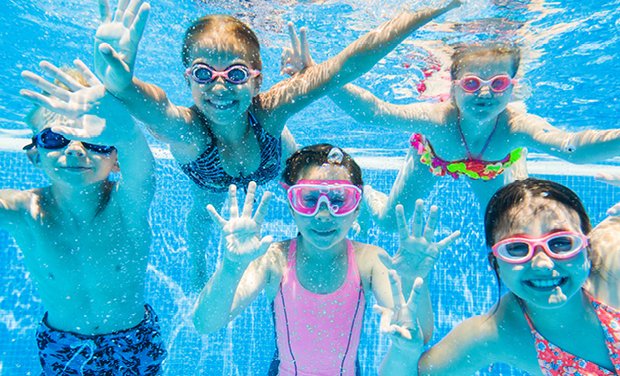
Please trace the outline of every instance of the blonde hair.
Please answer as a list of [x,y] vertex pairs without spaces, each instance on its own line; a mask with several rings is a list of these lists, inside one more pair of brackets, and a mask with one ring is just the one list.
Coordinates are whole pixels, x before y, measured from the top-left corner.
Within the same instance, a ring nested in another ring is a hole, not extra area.
[[507,56],[511,58],[512,62],[512,69],[511,76],[514,77],[517,73],[520,63],[521,57],[521,53],[520,49],[517,45],[509,43],[492,42],[490,43],[460,44],[453,47],[454,51],[452,55],[452,62],[450,71],[451,77],[453,80],[457,79],[465,60],[470,59],[473,57],[500,57]]

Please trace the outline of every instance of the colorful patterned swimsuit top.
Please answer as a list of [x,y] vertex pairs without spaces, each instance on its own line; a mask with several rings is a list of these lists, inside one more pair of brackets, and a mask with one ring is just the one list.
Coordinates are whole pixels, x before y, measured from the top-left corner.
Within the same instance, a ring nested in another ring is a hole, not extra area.
[[213,192],[227,192],[229,185],[234,184],[238,187],[246,188],[250,181],[254,181],[259,185],[266,183],[276,177],[279,172],[281,161],[281,141],[280,137],[275,137],[271,135],[261,127],[254,115],[248,112],[248,120],[250,125],[256,136],[260,150],[260,163],[258,169],[248,175],[230,176],[223,168],[222,163],[214,137],[209,128],[206,129],[212,141],[208,148],[194,161],[180,166],[182,170],[194,183],[208,191]]
[[606,305],[595,300],[589,294],[588,296],[599,320],[605,336],[605,343],[609,353],[610,360],[614,366],[615,372],[610,371],[596,364],[564,351],[559,347],[551,343],[542,336],[535,328],[525,309],[521,303],[521,307],[535,341],[535,348],[537,352],[538,362],[543,375],[548,376],[555,376],[576,375],[587,376],[620,375],[620,312]]
[[522,156],[522,148],[518,148],[512,151],[503,159],[496,161],[487,161],[476,158],[468,158],[455,161],[448,161],[438,157],[429,141],[421,134],[413,133],[410,139],[410,144],[417,152],[420,157],[420,162],[428,166],[432,174],[438,176],[443,176],[448,175],[457,180],[461,174],[475,180],[491,180],[502,174],[504,170],[517,161]]

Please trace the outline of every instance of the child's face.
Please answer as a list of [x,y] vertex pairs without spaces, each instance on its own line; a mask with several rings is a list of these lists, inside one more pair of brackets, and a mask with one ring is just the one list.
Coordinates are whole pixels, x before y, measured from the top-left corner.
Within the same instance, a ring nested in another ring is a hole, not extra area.
[[[505,109],[511,98],[513,87],[512,83],[505,91],[499,92],[495,92],[490,89],[489,85],[482,85],[476,92],[467,92],[458,83],[453,83],[452,89],[455,102],[463,115],[474,117],[480,120],[486,120],[496,117]],[[513,76],[512,57],[505,55],[498,56],[474,56],[464,59],[456,80],[469,76],[474,76],[486,81],[500,75],[504,75]]]
[[116,169],[117,159],[117,154],[116,149],[109,153],[100,153],[88,149],[79,141],[72,140],[69,144],[59,149],[48,149],[38,146],[30,150],[30,158],[36,166],[42,169],[52,182],[57,183],[67,184],[75,186],[85,186],[106,180],[111,172]]
[[[304,216],[292,210],[291,211],[299,231],[303,237],[308,243],[321,250],[328,250],[339,243],[346,238],[347,234],[358,214],[358,209],[348,214],[341,216],[335,216],[331,214],[326,204],[322,201],[317,212],[314,216]],[[313,166],[306,169],[299,180],[343,180],[350,181],[349,173],[346,169],[332,165],[326,164],[322,166]]]
[[[200,84],[188,77],[193,99],[196,106],[211,122],[218,124],[225,125],[245,115],[252,102],[253,97],[259,94],[260,77],[251,77],[247,82],[239,84],[233,84],[220,77],[209,83]],[[197,63],[203,63],[218,71],[223,71],[233,65],[242,65],[253,70],[247,54],[241,46],[231,46],[232,41],[227,42],[210,40],[206,41],[204,37],[193,45],[191,56],[192,60],[190,67]]]
[[[521,264],[512,264],[497,258],[500,278],[511,291],[529,304],[545,308],[551,308],[561,306],[571,297],[580,290],[589,275],[590,263],[586,249],[572,258],[563,260],[553,259],[538,245],[534,250],[532,259]],[[524,200],[524,204],[514,208],[509,215],[510,219],[497,228],[495,235],[495,242],[517,236],[540,238],[551,233],[561,231],[569,231],[581,233],[580,220],[577,213],[556,201],[539,197]]]

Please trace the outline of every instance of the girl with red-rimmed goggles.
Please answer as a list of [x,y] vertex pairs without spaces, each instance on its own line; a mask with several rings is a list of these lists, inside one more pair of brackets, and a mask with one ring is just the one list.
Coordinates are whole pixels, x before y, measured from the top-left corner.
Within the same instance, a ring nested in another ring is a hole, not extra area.
[[588,246],[588,238],[583,234],[570,231],[563,231],[548,234],[540,238],[531,238],[520,236],[511,237],[503,240],[492,246],[493,254],[499,259],[508,263],[515,264],[521,264],[530,261],[534,256],[536,247],[540,247],[550,258],[557,260],[564,260],[569,259],[575,256]]
[[210,66],[204,63],[195,63],[185,71],[186,75],[190,77],[199,84],[205,84],[213,82],[219,77],[221,77],[228,82],[232,84],[242,84],[246,82],[251,78],[259,76],[261,71],[248,68],[247,66],[240,64],[231,65],[231,66],[222,71],[217,70]]
[[345,180],[305,180],[301,179],[293,187],[282,183],[281,184],[287,191],[287,198],[293,210],[297,213],[303,216],[313,216],[317,214],[322,203],[325,203],[328,209],[333,216],[343,216],[351,213],[358,207],[362,196],[362,190],[358,187]]
[[507,75],[504,74],[495,76],[488,80],[484,80],[477,76],[473,75],[467,75],[459,80],[453,81],[460,86],[465,92],[469,93],[473,93],[481,89],[483,85],[489,86],[490,90],[496,93],[500,93],[506,91],[509,87],[518,81]]

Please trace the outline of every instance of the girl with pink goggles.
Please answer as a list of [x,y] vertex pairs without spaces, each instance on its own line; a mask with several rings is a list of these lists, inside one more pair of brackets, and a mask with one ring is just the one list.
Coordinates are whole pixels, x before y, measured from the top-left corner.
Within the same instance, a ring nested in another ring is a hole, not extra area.
[[343,216],[351,213],[358,207],[362,196],[362,190],[347,180],[308,180],[302,179],[292,186],[281,183],[282,187],[287,190],[287,198],[293,210],[297,213],[304,216],[313,216],[317,214],[322,203],[325,203],[328,209],[333,216]]

